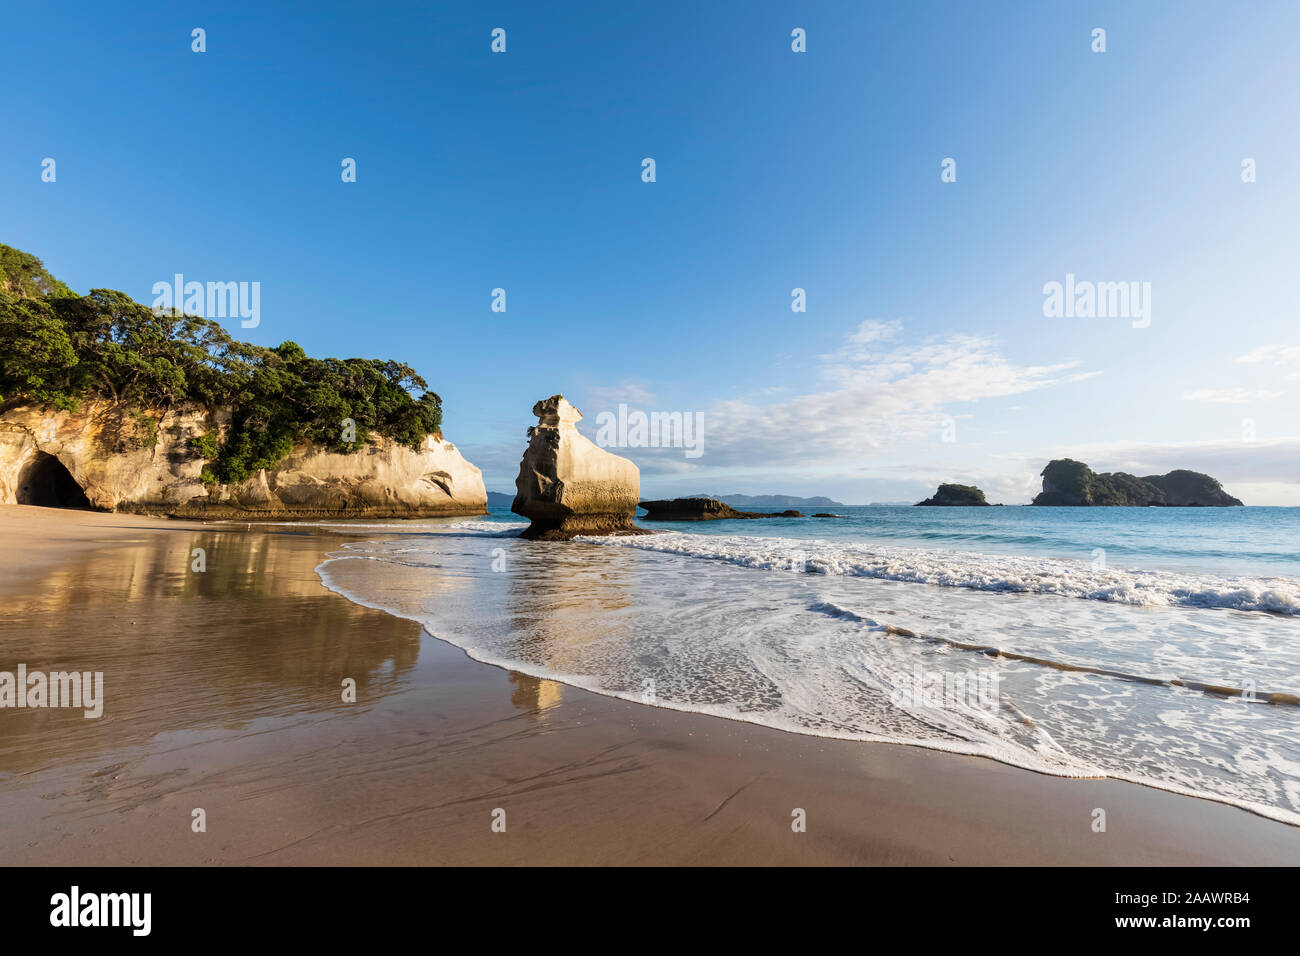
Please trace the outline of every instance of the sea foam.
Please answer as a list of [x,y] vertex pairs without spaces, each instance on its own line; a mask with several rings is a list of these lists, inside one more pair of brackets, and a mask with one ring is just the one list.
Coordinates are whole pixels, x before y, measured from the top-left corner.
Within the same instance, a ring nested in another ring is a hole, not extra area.
[[588,537],[581,540],[613,547],[631,548],[722,562],[756,569],[783,570],[802,567],[808,573],[859,577],[985,591],[1031,593],[1149,607],[1213,608],[1300,615],[1300,581],[1277,577],[1220,576],[1163,570],[1097,568],[1086,562],[1055,558],[855,544],[774,537],[699,535],[677,532],[662,532],[654,535],[634,537]]

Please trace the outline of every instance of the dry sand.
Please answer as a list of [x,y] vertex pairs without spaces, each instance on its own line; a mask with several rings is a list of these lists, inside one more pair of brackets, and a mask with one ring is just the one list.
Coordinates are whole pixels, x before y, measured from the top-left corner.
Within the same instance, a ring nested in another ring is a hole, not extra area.
[[[354,605],[323,588],[312,569],[340,539],[319,529],[178,521],[0,505],[0,669],[104,671],[106,715],[95,721],[69,711],[0,710],[0,863],[7,864],[1159,864],[1294,864],[1300,861],[1300,830],[1234,808],[1111,780],[1077,781],[1039,775],[986,760],[899,746],[828,740],[621,701],[480,664],[407,621]],[[358,702],[342,703],[341,680],[357,680]],[[791,832],[794,808],[806,811],[807,833]],[[207,571],[191,571],[193,548],[205,549]],[[1092,832],[1093,809],[1106,810],[1107,832]],[[492,832],[493,810],[505,810],[506,833]],[[191,831],[195,808],[206,813],[206,833]]]

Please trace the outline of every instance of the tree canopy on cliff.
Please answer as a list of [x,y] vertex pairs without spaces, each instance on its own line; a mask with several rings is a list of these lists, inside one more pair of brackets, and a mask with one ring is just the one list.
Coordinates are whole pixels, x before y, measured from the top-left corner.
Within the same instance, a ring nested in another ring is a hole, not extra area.
[[48,273],[40,259],[30,254],[0,243],[0,291],[22,296],[71,296],[76,295],[68,287]]
[[[38,258],[0,243],[0,407],[24,403],[73,411],[82,400],[106,400],[148,413],[186,405],[232,409],[231,427],[223,438],[211,434],[198,450],[210,460],[206,475],[222,482],[239,481],[284,459],[296,442],[310,441],[340,452],[363,448],[373,432],[415,448],[441,429],[441,399],[409,365],[387,359],[312,359],[293,341],[269,349],[233,339],[218,322],[172,310],[161,314],[117,291],[98,288],[80,297],[48,273]],[[355,422],[355,435],[345,434],[345,419]]]

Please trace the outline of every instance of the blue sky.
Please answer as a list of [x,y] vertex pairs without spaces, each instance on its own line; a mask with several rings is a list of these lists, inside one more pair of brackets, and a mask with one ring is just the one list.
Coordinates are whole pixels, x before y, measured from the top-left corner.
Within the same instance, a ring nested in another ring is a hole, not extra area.
[[[36,254],[77,291],[113,286],[150,303],[153,284],[181,271],[189,280],[261,282],[261,325],[232,332],[264,345],[294,339],[315,355],[395,357],[413,364],[444,398],[446,435],[483,470],[490,490],[511,490],[534,400],[562,391],[587,415],[582,429],[594,439],[596,413],[618,407],[703,415],[703,455],[688,460],[680,449],[612,449],[638,462],[646,496],[708,492],[823,494],[848,502],[917,499],[943,480],[979,482],[993,500],[1028,501],[1045,461],[1063,455],[1143,474],[1182,466],[1211,472],[1250,504],[1300,504],[1300,340],[1297,232],[1300,228],[1300,79],[1293,52],[1300,14],[1296,3],[735,4],[338,3],[227,4],[63,2],[10,10],[0,52],[12,100],[0,149],[0,240]],[[1071,274],[1088,281],[1151,283],[1150,327],[1121,318],[1045,318],[1043,286]],[[356,158],[357,182],[340,181],[342,158]],[[807,312],[790,311],[794,287],[806,289]],[[191,52],[193,28],[206,29],[207,52]],[[807,30],[807,52],[791,51],[793,28]],[[940,162],[955,158],[957,181],[942,183]],[[506,29],[506,53],[490,52],[495,27]],[[56,159],[57,181],[41,182],[43,158]],[[642,158],[656,159],[656,182],[642,182]],[[493,288],[506,289],[506,312],[491,311]],[[1255,159],[1258,181],[1242,182],[1241,162]],[[1095,27],[1106,29],[1106,53],[1091,51]]]

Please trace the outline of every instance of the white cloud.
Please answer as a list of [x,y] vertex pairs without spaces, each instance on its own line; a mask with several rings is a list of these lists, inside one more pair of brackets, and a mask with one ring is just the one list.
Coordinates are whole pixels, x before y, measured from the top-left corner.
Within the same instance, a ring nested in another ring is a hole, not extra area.
[[1274,399],[1285,393],[1279,391],[1257,390],[1253,391],[1245,388],[1230,388],[1228,389],[1203,389],[1185,392],[1181,396],[1183,400],[1225,404],[1245,404],[1255,401],[1265,401]]
[[584,390],[582,394],[583,401],[593,410],[583,414],[593,416],[603,410],[615,410],[620,403],[631,405],[648,405],[654,403],[656,396],[645,385],[638,383],[623,383],[619,385],[590,387]]
[[1267,344],[1256,348],[1236,359],[1237,363],[1264,364],[1292,367],[1291,379],[1300,379],[1300,345]]
[[[886,449],[920,439],[938,443],[944,415],[952,405],[1024,393],[1101,374],[1079,371],[1075,361],[1043,365],[1019,365],[1001,355],[990,338],[957,334],[875,351],[867,348],[897,334],[898,328],[868,321],[848,336],[842,349],[823,357],[822,389],[783,399],[761,401],[752,397],[720,401],[704,410],[703,456],[695,463],[701,467],[761,467],[776,463],[841,465],[846,460],[862,461],[873,453],[878,461]],[[629,449],[621,452],[649,471],[656,471],[656,461],[683,457],[676,449]]]
[[849,337],[849,342],[856,344],[866,344],[891,338],[901,331],[902,323],[896,320],[878,320],[870,319],[862,322],[858,327]]
[[1300,506],[1300,484],[1293,482],[1256,482],[1234,481],[1230,492],[1248,505]]

